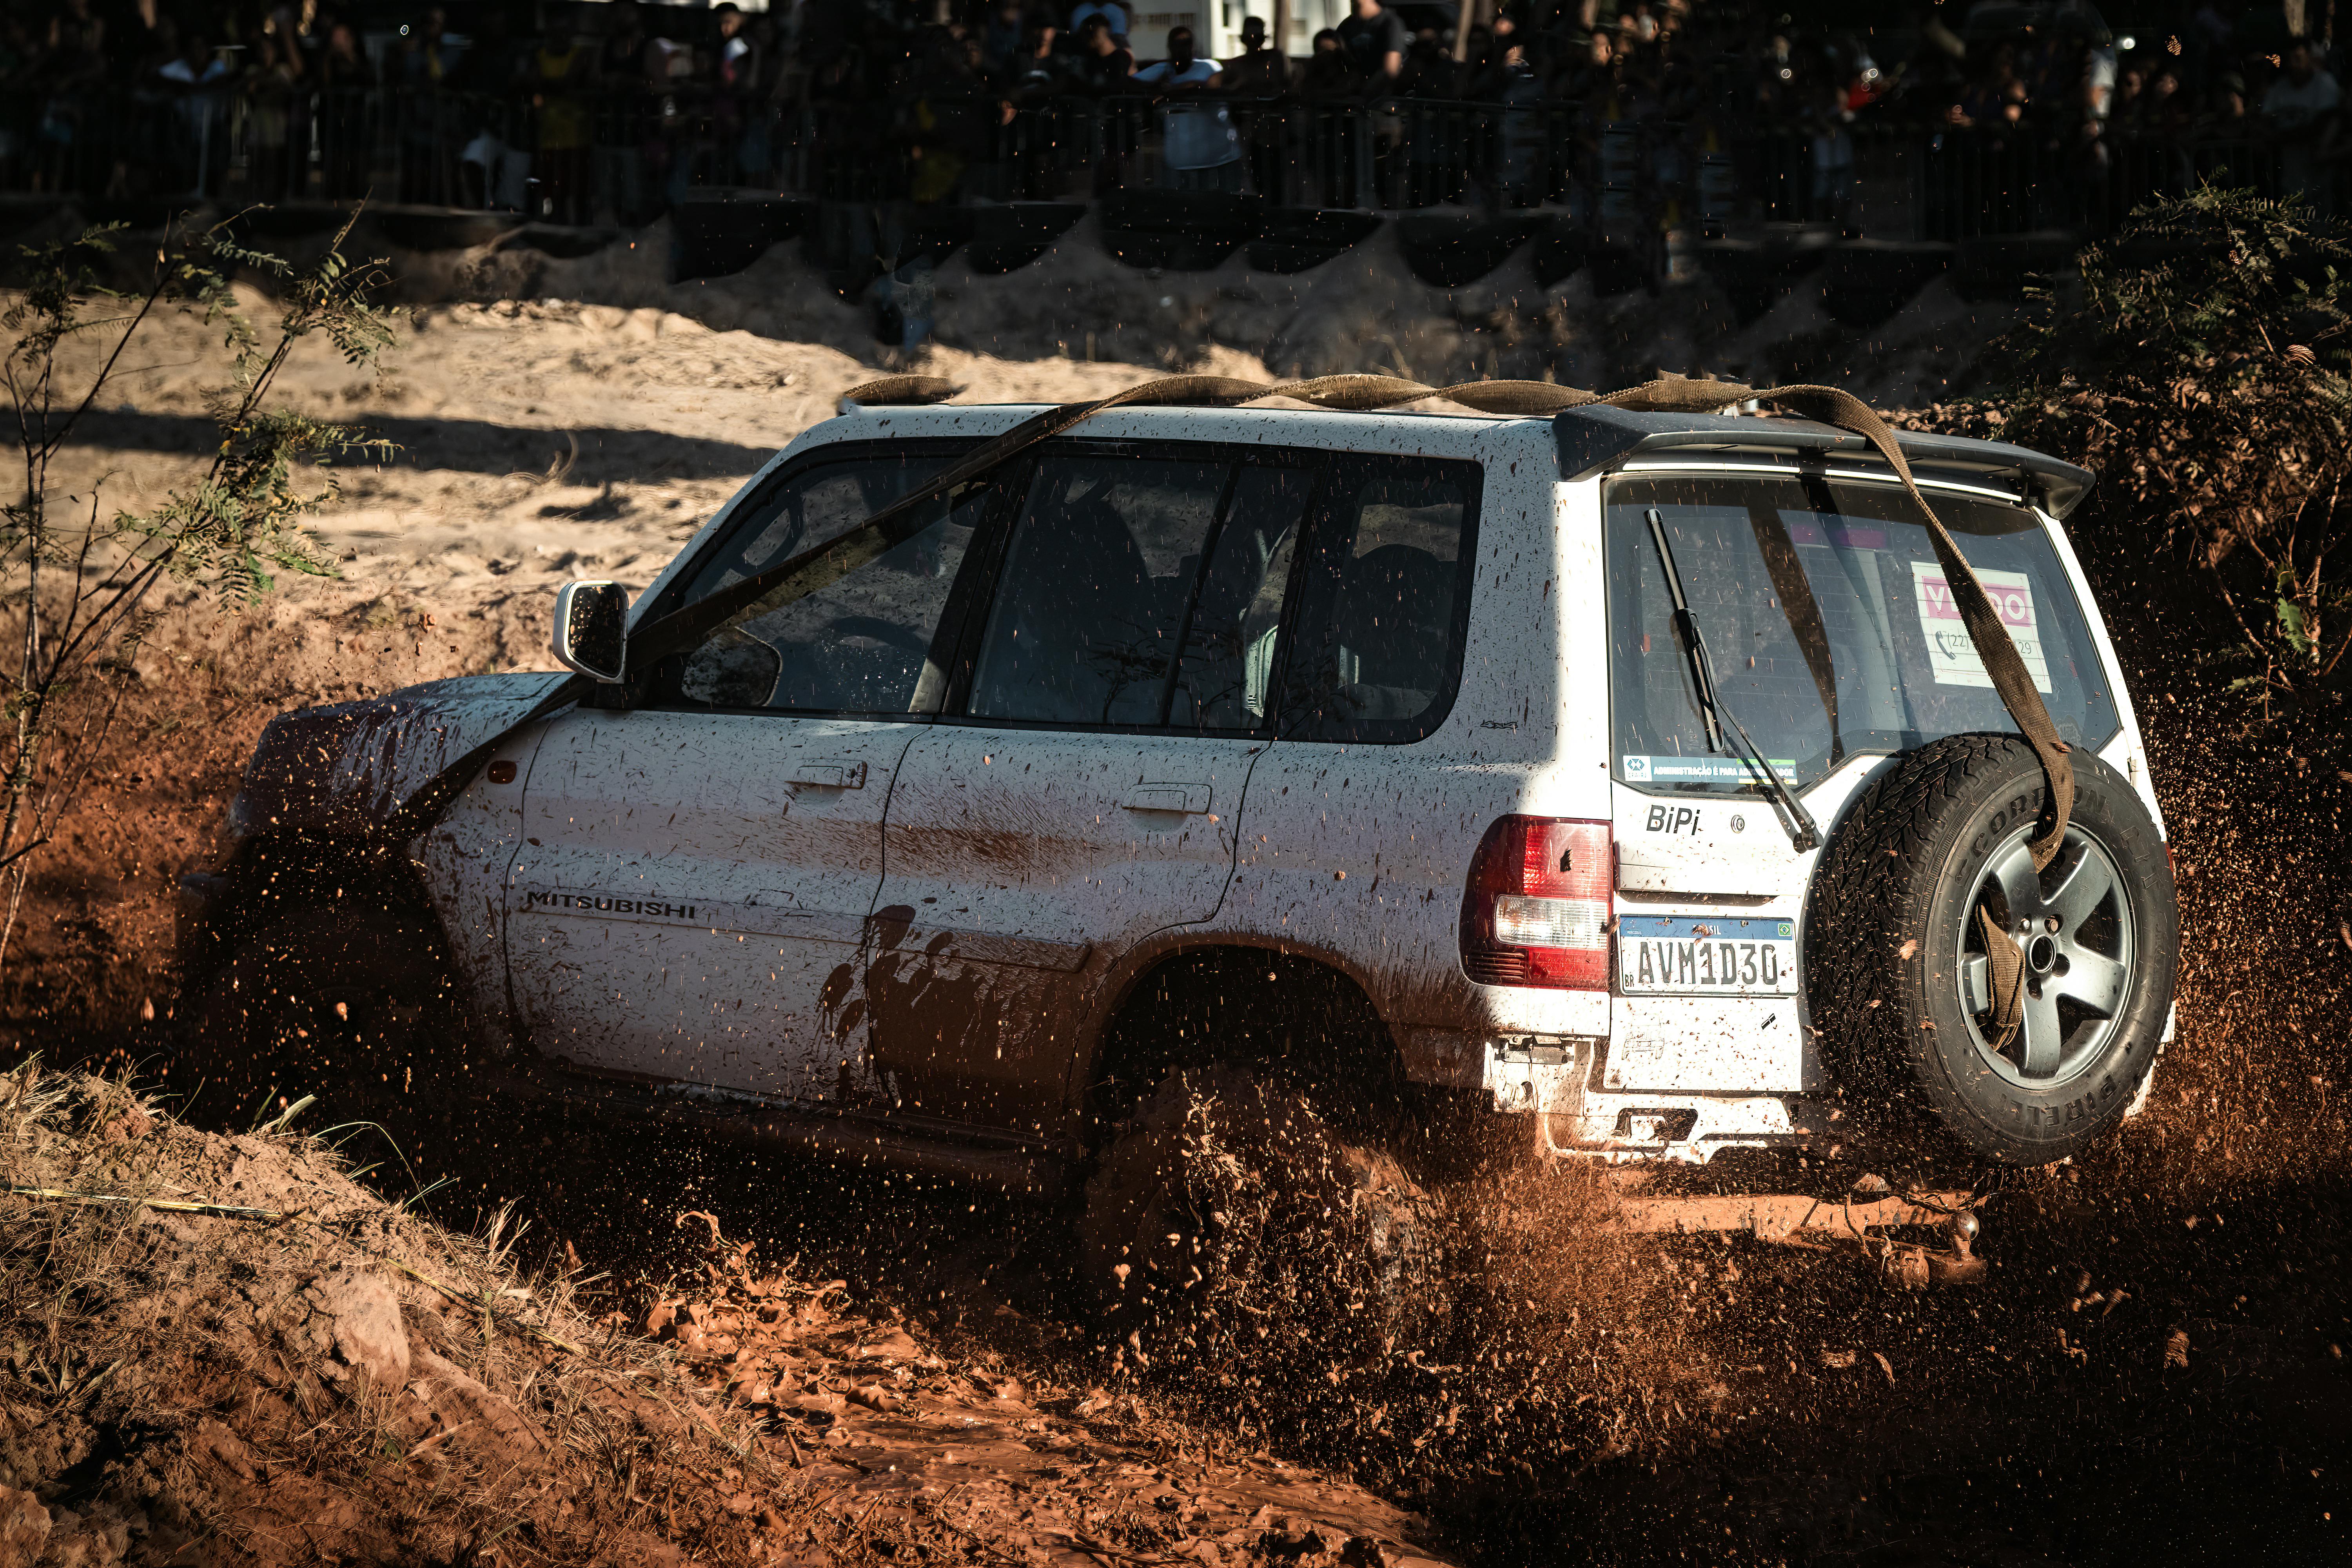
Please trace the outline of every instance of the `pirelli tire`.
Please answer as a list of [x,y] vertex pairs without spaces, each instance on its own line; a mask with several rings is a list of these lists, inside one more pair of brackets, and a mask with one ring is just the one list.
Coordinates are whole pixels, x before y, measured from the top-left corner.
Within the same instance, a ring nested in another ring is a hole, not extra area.
[[[2046,784],[2035,754],[2016,736],[1977,733],[1944,738],[1905,756],[1871,783],[1834,834],[1815,875],[1805,921],[1803,953],[1810,1015],[1843,1103],[1864,1132],[1905,1139],[1926,1151],[2021,1165],[2047,1164],[2078,1153],[2119,1122],[2152,1068],[2174,995],[2179,940],[2173,879],[2163,837],[2136,792],[2119,773],[2084,750],[2073,753],[2077,795],[2061,852],[2037,873],[2025,846],[2045,829]],[[2014,1031],[1996,1013],[1989,939],[2014,942],[2022,962],[2025,995]]]

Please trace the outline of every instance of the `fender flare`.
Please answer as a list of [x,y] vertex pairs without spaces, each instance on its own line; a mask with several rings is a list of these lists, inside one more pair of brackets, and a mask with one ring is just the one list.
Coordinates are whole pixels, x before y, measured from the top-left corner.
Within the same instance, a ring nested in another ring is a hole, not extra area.
[[335,882],[380,885],[387,870],[400,879],[393,897],[412,896],[432,909],[404,852],[468,784],[510,732],[579,700],[592,683],[562,671],[456,678],[421,684],[373,699],[283,712],[266,726],[229,807],[230,860],[217,871],[186,873],[180,878],[176,938],[183,987],[201,984],[239,936],[271,908],[332,900]]

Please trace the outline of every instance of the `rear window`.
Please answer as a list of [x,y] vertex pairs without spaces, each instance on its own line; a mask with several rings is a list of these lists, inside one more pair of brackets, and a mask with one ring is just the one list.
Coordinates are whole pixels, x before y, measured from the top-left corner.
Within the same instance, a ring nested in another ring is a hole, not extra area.
[[[1656,510],[1712,667],[1720,699],[1777,773],[1801,788],[1817,782],[1851,755],[1904,752],[1949,733],[2016,731],[1970,644],[1915,504],[1894,487],[1730,476],[1620,479],[1605,490],[1614,777],[1633,786],[1668,792],[1738,791],[1756,785],[1727,728],[1722,750],[1711,750],[1648,514]],[[1936,495],[1930,500],[2002,615],[2062,738],[2095,750],[2117,732],[2118,716],[2075,596],[2035,515],[2021,507]]]

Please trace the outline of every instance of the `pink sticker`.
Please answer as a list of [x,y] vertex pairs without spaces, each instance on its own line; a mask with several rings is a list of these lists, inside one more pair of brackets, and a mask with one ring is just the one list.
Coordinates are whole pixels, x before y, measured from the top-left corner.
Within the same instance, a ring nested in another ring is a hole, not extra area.
[[[1947,577],[1938,564],[1913,562],[1916,605],[1934,679],[1939,684],[1990,687],[1991,682],[1968,633]],[[2031,580],[2024,574],[1980,570],[1975,574],[2024,662],[2038,690],[2052,691],[2048,668],[2039,638]]]

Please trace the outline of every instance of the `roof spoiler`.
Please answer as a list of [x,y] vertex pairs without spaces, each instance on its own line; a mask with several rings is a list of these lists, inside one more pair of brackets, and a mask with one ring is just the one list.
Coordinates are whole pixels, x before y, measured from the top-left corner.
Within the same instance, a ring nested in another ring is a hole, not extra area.
[[[1857,433],[1807,420],[1756,416],[1633,412],[1597,403],[1560,412],[1552,417],[1563,479],[1581,480],[1643,455],[1782,457],[1791,452],[1882,462],[1868,439]],[[2013,445],[1936,434],[1896,432],[1900,448],[1920,477],[2011,488],[2062,521],[2076,508],[2096,480],[2094,472]]]

